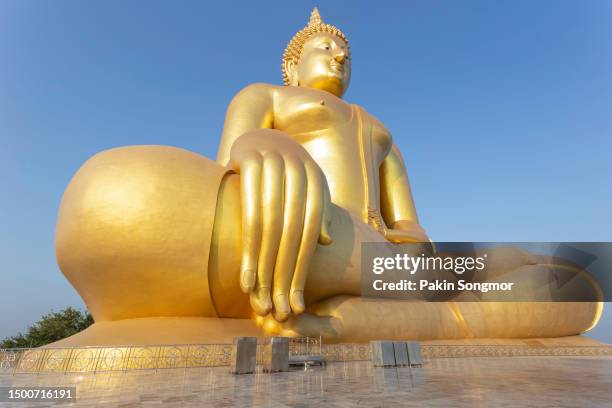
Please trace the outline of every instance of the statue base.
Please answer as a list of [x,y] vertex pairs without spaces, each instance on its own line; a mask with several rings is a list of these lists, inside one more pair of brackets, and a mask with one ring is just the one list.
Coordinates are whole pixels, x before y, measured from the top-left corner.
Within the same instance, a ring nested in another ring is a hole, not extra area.
[[[50,344],[44,347],[55,348],[133,346],[148,346],[152,345],[165,346],[193,344],[232,344],[235,337],[256,337],[260,343],[269,336],[250,319],[213,318],[199,317],[159,317],[121,320],[95,323],[80,333]],[[559,337],[539,338],[476,338],[429,340],[420,341],[423,345],[435,348],[451,347],[457,349],[463,347],[524,347],[539,348],[608,346],[600,342],[581,335]],[[337,346],[361,343],[336,343]],[[395,340],[393,339],[378,339],[382,340]],[[330,347],[334,344],[325,344]]]
[[[263,365],[263,360],[266,334],[252,321],[247,319],[187,318],[148,318],[96,323],[85,330],[73,336],[37,349],[25,349],[3,350],[0,355],[4,368],[15,372],[75,372],[106,371],[159,368],[182,368],[224,366],[230,365],[233,339],[242,336],[256,337],[258,341],[257,362]],[[612,356],[612,346],[586,337],[577,335],[564,337],[520,339],[476,339],[430,340],[421,342],[422,355],[425,361],[441,358],[557,356]],[[369,343],[320,343],[318,338],[310,343],[327,362],[371,361],[371,348]],[[304,349],[304,338],[289,341],[290,354],[294,356],[312,352]]]
[[252,320],[246,319],[213,318],[199,317],[159,317],[157,318],[143,318],[101,322],[96,323],[79,333],[48,345],[48,347],[117,346],[127,345],[131,346],[158,345],[194,344],[232,344],[234,337],[256,337],[262,341],[266,335]]

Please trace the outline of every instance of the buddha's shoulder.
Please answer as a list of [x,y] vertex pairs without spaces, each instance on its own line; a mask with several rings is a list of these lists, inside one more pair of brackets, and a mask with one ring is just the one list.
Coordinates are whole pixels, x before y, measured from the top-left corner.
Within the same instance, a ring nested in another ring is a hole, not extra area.
[[266,95],[270,95],[277,99],[285,101],[285,100],[295,98],[301,98],[323,100],[328,101],[337,100],[338,102],[347,103],[340,98],[326,91],[300,86],[292,86],[263,83],[252,83],[241,89],[236,96],[239,97],[265,94]]
[[246,86],[239,91],[234,97],[234,99],[239,99],[248,98],[256,96],[273,96],[275,92],[282,88],[282,86],[264,83],[253,83]]

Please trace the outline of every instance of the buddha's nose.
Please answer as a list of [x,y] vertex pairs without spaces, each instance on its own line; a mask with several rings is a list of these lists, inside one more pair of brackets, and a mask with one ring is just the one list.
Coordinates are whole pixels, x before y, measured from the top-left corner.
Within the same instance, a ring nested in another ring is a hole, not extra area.
[[346,55],[344,52],[342,52],[338,54],[333,58],[339,63],[343,65],[346,60]]

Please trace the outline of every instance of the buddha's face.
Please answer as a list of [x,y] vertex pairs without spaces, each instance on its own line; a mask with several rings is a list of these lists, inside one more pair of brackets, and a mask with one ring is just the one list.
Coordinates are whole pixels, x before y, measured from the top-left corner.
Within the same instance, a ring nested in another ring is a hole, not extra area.
[[327,33],[317,33],[311,37],[305,42],[300,55],[300,62],[291,69],[291,85],[295,85],[318,89],[327,91],[339,97],[343,95],[347,89],[350,81],[351,69],[349,50],[347,44],[340,38],[334,35]]

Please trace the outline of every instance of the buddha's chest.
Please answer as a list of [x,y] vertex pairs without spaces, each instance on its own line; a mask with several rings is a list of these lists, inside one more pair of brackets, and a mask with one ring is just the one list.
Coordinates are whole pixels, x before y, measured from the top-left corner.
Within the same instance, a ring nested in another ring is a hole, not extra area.
[[299,89],[287,88],[282,97],[274,108],[274,122],[275,128],[286,132],[292,134],[316,131],[336,126],[349,120],[352,114],[350,105],[342,100],[327,92],[307,89]]
[[358,108],[327,92],[299,87],[287,87],[283,92],[282,96],[274,106],[274,128],[285,132],[309,150],[315,159],[325,151],[326,155],[334,156],[337,161],[357,161],[360,150],[365,148],[370,151],[373,160],[381,162],[389,151],[392,142],[390,134],[381,123],[362,109]]
[[324,92],[318,93],[305,92],[287,98],[275,108],[275,128],[286,132],[307,150],[323,171],[328,182],[334,203],[367,218],[368,211],[379,208],[379,167],[389,151],[392,144],[390,134],[378,121],[358,106],[349,104]]

